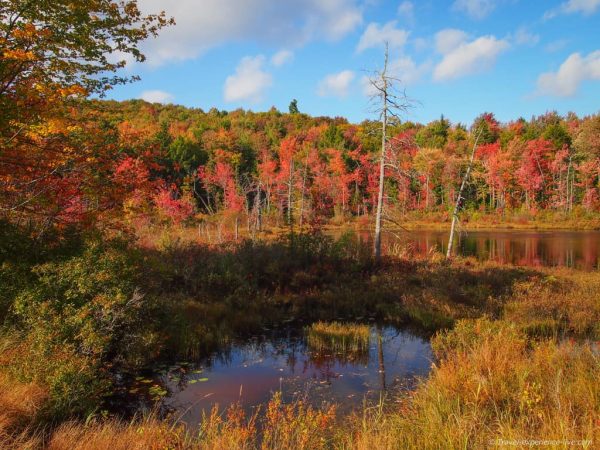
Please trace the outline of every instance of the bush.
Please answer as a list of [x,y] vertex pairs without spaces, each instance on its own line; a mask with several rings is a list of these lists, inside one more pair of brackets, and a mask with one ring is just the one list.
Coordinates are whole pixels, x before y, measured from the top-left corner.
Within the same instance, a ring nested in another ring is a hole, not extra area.
[[150,311],[151,304],[138,288],[140,284],[135,256],[126,247],[114,242],[109,243],[91,242],[80,255],[34,266],[31,271],[35,280],[19,292],[14,301],[13,310],[17,326],[22,330],[24,337],[20,345],[22,350],[17,356],[19,364],[14,366],[22,379],[38,381],[48,385],[55,408],[62,413],[89,411],[110,391],[112,375],[121,367],[138,367],[145,362],[159,342],[153,330]]

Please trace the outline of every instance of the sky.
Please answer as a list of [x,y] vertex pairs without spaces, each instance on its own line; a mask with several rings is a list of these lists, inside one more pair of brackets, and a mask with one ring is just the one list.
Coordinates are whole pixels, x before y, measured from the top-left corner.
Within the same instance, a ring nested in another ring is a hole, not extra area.
[[470,124],[481,112],[492,112],[503,122],[553,111],[563,114],[572,111],[581,116],[597,113],[600,109],[600,0],[212,0],[137,0],[143,11],[149,13],[163,10],[176,21],[176,25],[161,31],[160,36],[141,44],[147,59],[144,63],[128,63],[124,71],[140,76],[142,81],[114,88],[107,97],[119,100],[141,98],[152,102],[181,104],[190,107],[265,111],[273,107],[286,112],[291,99],[297,99],[300,111],[317,116],[343,116],[354,122],[377,118],[369,104],[367,75],[383,66],[384,41],[390,45],[390,73],[401,81],[400,87],[411,100],[412,107],[402,115],[406,121],[429,122],[443,115],[455,123]]

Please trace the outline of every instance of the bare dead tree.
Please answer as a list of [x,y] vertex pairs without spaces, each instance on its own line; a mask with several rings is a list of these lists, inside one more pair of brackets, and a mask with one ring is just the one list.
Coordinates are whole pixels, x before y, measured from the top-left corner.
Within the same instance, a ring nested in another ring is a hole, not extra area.
[[307,178],[308,170],[308,160],[310,153],[310,148],[307,148],[307,151],[304,162],[301,195],[300,214],[299,223],[300,229],[302,229],[304,216],[305,194]]
[[288,189],[287,194],[287,217],[288,225],[292,226],[292,222],[293,218],[292,211],[293,192],[294,178],[294,162],[293,157],[290,162],[289,178],[286,184]]
[[379,262],[381,258],[381,243],[382,221],[386,159],[386,152],[388,141],[387,131],[389,118],[394,117],[400,120],[399,113],[407,111],[411,104],[404,91],[399,91],[400,80],[388,74],[389,66],[389,47],[387,41],[385,45],[384,64],[383,69],[372,73],[368,80],[373,90],[370,100],[375,107],[374,112],[378,112],[381,122],[381,151],[379,161],[379,182],[377,206],[375,222],[374,251],[375,260]]
[[479,128],[472,150],[468,166],[465,173],[456,199],[452,217],[448,246],[446,256],[448,260],[451,256],[456,225],[459,219],[458,215],[461,207],[463,198],[462,194],[468,180],[472,168],[477,147],[483,128]]

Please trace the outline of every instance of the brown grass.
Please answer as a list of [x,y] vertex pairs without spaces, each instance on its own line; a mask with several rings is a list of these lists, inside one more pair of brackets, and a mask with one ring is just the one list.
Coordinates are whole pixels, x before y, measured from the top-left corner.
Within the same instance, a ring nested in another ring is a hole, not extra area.
[[504,308],[504,319],[520,325],[530,333],[549,336],[556,336],[563,334],[600,339],[600,272],[582,272],[566,269],[543,269],[544,277],[516,283],[514,295]]
[[[541,269],[535,272],[499,270],[493,265],[461,260],[451,265],[440,264],[418,265],[414,280],[405,274],[377,275],[373,283],[385,282],[405,290],[404,301],[410,300],[423,307],[423,299],[430,298],[444,314],[452,314],[454,303],[468,312],[494,311],[498,320],[470,319],[458,321],[452,331],[437,335],[432,342],[438,359],[428,379],[423,381],[414,392],[394,403],[365,408],[351,417],[335,417],[334,410],[316,410],[299,403],[284,406],[278,396],[258,414],[248,417],[235,406],[223,414],[216,410],[204,419],[195,433],[152,416],[127,423],[118,420],[70,421],[51,428],[44,416],[44,407],[48,399],[47,391],[38,385],[19,383],[0,371],[0,448],[23,449],[188,449],[310,449],[329,448],[369,450],[396,449],[487,448],[499,440],[543,439],[555,441],[551,448],[568,448],[567,441],[591,441],[587,448],[594,448],[600,440],[600,363],[597,340],[600,334],[600,273],[558,269]],[[364,335],[365,331],[332,324],[317,324],[315,328],[326,334]],[[496,299],[484,308],[478,303],[489,297]],[[416,282],[421,279],[430,280],[425,289]],[[514,282],[510,291],[501,287]],[[6,363],[4,348],[0,361]],[[475,278],[484,284],[469,283]]]
[[[546,341],[538,343],[530,342],[514,325],[485,321],[460,321],[456,331],[437,339],[437,349],[444,358],[431,375],[404,404],[400,411],[385,415],[370,416],[368,420],[355,418],[357,432],[345,441],[345,447],[358,449],[379,448],[425,449],[430,448],[488,448],[498,439],[512,440],[541,439],[560,441],[583,440],[598,443],[600,439],[600,385],[597,381],[600,374],[600,358],[586,345]],[[570,445],[557,443],[551,448],[568,448]]]
[[115,450],[176,449],[188,447],[189,443],[186,434],[181,430],[171,427],[168,423],[159,421],[155,419],[148,419],[141,422],[123,423],[116,421],[108,421],[84,426],[80,423],[74,422],[69,422],[62,425],[52,434],[45,448],[49,450],[102,450],[106,449]]
[[370,329],[369,325],[351,323],[347,324],[336,322],[324,322],[318,321],[307,328],[307,341],[310,348],[316,351],[325,351],[340,352],[355,351],[355,352],[368,350],[370,334]]
[[24,384],[16,382],[7,375],[0,372],[0,446],[7,448],[33,448],[39,444],[39,440],[31,433],[38,419],[38,415],[48,398],[46,390],[33,383]]

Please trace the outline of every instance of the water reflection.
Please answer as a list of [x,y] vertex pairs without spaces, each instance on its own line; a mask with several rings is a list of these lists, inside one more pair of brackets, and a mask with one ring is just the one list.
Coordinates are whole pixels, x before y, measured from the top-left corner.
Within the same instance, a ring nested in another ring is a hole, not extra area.
[[195,365],[173,366],[167,371],[157,375],[157,379],[169,389],[170,395],[163,400],[166,406],[177,411],[184,421],[191,425],[197,424],[204,413],[208,412],[215,404],[224,407],[239,401],[247,412],[269,400],[274,392],[281,390],[284,402],[300,398],[316,406],[333,402],[339,404],[342,411],[362,405],[363,399],[377,400],[382,391],[388,392],[412,387],[417,376],[424,376],[429,372],[432,356],[428,338],[416,336],[407,330],[401,330],[388,326],[372,326],[362,325],[363,344],[356,346],[324,339],[316,340],[310,328],[296,327],[233,344],[226,352],[221,352]]
[[[596,270],[600,268],[600,231],[472,231],[460,235],[456,251],[463,256],[472,256],[482,260],[492,260],[504,263],[531,266],[564,266],[587,270]],[[426,255],[434,251],[446,252],[448,240],[448,233],[444,231],[417,230],[394,233],[385,233],[384,244],[387,248],[405,248],[408,255]],[[366,242],[371,240],[371,232],[359,232],[359,238]]]

